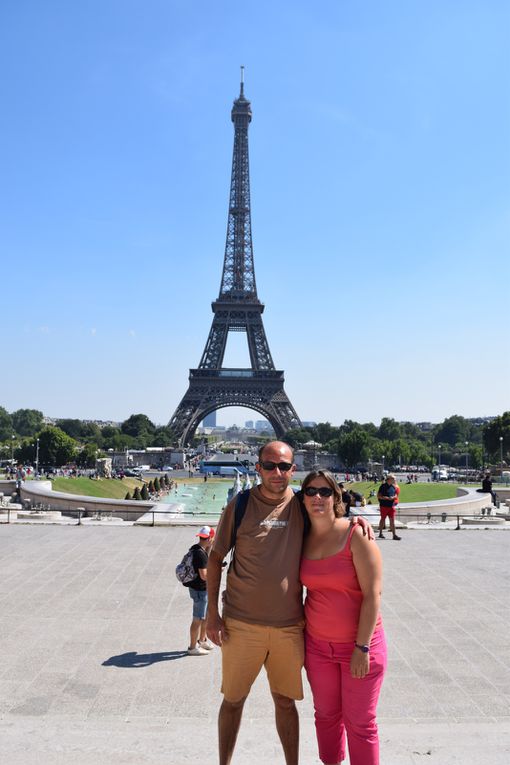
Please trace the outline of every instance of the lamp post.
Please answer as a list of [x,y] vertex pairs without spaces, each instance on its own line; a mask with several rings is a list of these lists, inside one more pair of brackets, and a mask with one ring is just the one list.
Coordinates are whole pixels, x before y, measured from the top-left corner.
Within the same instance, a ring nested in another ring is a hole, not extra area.
[[499,436],[500,446],[500,455],[501,475],[501,481],[503,484],[503,436]]
[[438,483],[440,480],[441,460],[441,448],[442,448],[441,444],[438,444]]
[[40,475],[39,474],[39,438],[37,438],[36,441],[36,472],[36,476]]
[[12,434],[11,439],[11,466],[14,461],[13,456],[14,446],[15,438],[16,438],[15,434]]
[[384,465],[385,455],[383,454],[381,455],[382,459],[382,476],[384,479]]
[[468,459],[469,455],[468,452],[468,448],[469,442],[467,441],[465,441],[466,453],[466,484],[468,481]]

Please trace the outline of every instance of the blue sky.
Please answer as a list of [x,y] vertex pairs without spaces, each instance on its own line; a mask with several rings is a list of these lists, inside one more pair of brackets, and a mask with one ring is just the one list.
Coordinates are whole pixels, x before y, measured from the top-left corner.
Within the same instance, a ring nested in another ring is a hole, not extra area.
[[[190,2],[167,0],[92,0],[85,2],[6,0],[0,7],[1,122],[0,127],[0,237],[4,358],[0,403],[10,411],[32,406],[51,416],[123,420],[133,412],[144,412],[160,424],[168,421],[186,389],[189,368],[198,365],[212,320],[211,304],[219,290],[224,251],[233,133],[229,110],[239,90],[239,64],[246,65],[245,90],[253,109],[250,140],[253,239],[258,293],[265,305],[264,322],[275,364],[286,371],[286,390],[301,418],[340,424],[345,418],[378,422],[381,417],[438,421],[454,413],[470,416],[497,414],[510,408],[510,257],[510,6],[505,0],[379,1]],[[224,410],[217,417],[224,425],[258,417],[255,413]],[[247,356],[244,342],[229,344],[227,363],[242,363]]]

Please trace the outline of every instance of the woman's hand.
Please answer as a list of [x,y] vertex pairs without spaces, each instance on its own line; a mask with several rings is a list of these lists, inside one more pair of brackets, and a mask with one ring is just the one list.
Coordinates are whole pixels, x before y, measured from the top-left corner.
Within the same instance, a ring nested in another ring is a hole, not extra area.
[[365,653],[355,647],[352,654],[350,664],[351,677],[362,679],[369,673],[370,663],[369,653]]

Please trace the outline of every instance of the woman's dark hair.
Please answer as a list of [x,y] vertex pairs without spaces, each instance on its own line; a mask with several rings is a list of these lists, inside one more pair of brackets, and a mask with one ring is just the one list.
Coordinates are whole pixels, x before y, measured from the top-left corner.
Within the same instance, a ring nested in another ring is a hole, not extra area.
[[342,517],[345,513],[344,503],[342,501],[342,493],[336,481],[333,476],[329,471],[321,470],[314,470],[307,474],[302,483],[301,488],[302,493],[310,483],[315,479],[320,477],[325,480],[333,491],[333,508],[335,516],[338,518]]

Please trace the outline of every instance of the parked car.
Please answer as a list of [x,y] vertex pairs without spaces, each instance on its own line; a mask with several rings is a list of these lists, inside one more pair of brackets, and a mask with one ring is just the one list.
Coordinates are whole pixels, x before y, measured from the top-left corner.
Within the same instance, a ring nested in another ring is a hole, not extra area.
[[164,472],[171,471],[174,469],[172,466],[169,465],[165,465],[167,466],[164,466],[160,469]]

